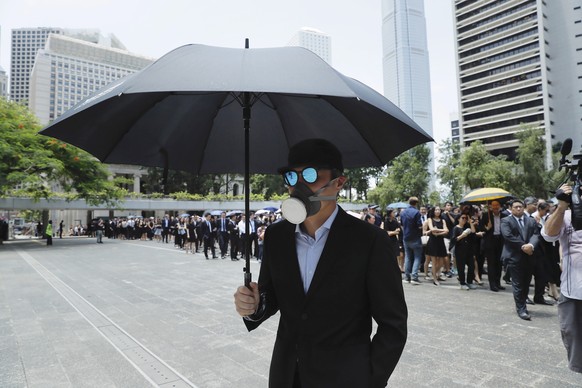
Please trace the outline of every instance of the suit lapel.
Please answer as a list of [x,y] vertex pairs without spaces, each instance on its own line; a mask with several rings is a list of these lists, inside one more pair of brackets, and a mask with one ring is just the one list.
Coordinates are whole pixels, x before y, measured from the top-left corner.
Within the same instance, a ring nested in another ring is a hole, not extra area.
[[286,278],[290,281],[286,282],[289,292],[302,300],[305,298],[305,294],[298,259],[295,238],[295,224],[288,223],[288,227],[290,230],[282,234],[283,237],[281,241],[277,242],[282,248],[279,252],[284,252],[280,261],[281,268],[283,272],[282,274],[283,278]]
[[330,229],[328,237],[315,271],[313,279],[306,295],[307,298],[306,303],[310,300],[317,289],[324,281],[326,276],[330,273],[338,258],[337,253],[337,247],[341,247],[345,240],[346,236],[342,231],[345,223],[345,217],[352,217],[348,215],[340,208],[336,217]]

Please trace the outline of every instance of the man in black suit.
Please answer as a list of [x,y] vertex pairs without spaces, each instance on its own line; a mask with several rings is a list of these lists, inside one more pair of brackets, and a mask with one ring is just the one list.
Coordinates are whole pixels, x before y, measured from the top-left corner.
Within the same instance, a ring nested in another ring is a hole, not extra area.
[[206,212],[204,219],[201,224],[201,231],[203,240],[204,248],[204,254],[207,260],[209,259],[208,254],[208,248],[210,248],[212,253],[212,258],[217,258],[215,251],[215,241],[216,227],[214,223],[211,219],[211,214]]
[[[387,234],[381,229],[350,216],[337,205],[337,196],[346,182],[341,155],[334,145],[322,139],[310,139],[292,146],[288,158],[288,166],[281,169],[291,196],[288,208],[284,202],[282,208],[285,221],[274,223],[265,231],[264,254],[258,282],[239,287],[234,295],[236,310],[243,318],[248,330],[252,330],[280,310],[279,328],[273,352],[269,376],[269,387],[384,387],[396,365],[405,345],[407,334],[407,311],[399,269]],[[379,326],[371,339],[373,319]]]
[[539,229],[534,219],[524,215],[524,203],[520,200],[514,200],[511,204],[511,215],[501,220],[501,230],[504,240],[504,245],[502,255],[502,259],[506,260],[508,269],[510,272],[515,303],[518,316],[522,319],[527,320],[531,319],[526,307],[526,300],[528,295],[529,285],[531,278],[532,269],[534,265],[534,251],[539,247]]
[[239,232],[237,223],[236,218],[236,214],[233,214],[229,220],[228,229],[230,244],[230,256],[232,261],[239,260],[237,256],[238,252],[239,238]]
[[170,227],[171,227],[169,215],[165,214],[161,224],[162,228],[162,241],[166,243],[168,243],[168,237],[170,233]]
[[223,260],[226,256],[228,248],[229,238],[228,226],[230,221],[226,217],[226,212],[221,212],[221,216],[217,221],[218,236],[219,242],[219,246],[221,253],[221,257]]
[[491,201],[489,211],[483,214],[480,227],[485,233],[483,237],[484,241],[485,253],[487,260],[487,271],[490,290],[495,292],[506,289],[500,283],[502,266],[501,257],[504,245],[503,238],[501,231],[501,220],[509,215],[502,211],[499,201]]

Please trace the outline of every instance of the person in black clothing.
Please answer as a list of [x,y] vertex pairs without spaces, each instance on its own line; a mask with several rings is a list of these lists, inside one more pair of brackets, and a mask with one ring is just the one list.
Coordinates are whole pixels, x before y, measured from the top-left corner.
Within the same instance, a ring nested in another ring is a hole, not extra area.
[[4,241],[8,240],[9,229],[8,224],[4,218],[0,219],[0,244],[3,244],[3,240]]
[[203,237],[204,245],[204,254],[207,260],[209,259],[208,254],[208,248],[210,248],[212,253],[212,258],[217,258],[215,250],[215,246],[214,241],[215,243],[216,226],[211,219],[211,214],[206,212],[205,216],[205,220],[202,221],[201,226],[201,232]]
[[402,273],[404,267],[403,258],[400,249],[399,237],[401,230],[401,226],[395,217],[395,213],[393,208],[388,207],[386,210],[386,214],[383,226],[387,233],[389,237],[393,253],[397,258],[399,267]]
[[239,231],[237,223],[238,223],[236,214],[233,214],[229,220],[228,229],[230,245],[230,256],[232,261],[239,260],[237,256],[238,255],[239,239]]
[[221,258],[224,259],[227,253],[229,241],[229,235],[228,226],[230,222],[226,217],[226,212],[221,212],[221,216],[217,221],[217,230],[220,250],[221,254]]
[[[476,230],[474,224],[469,222],[469,214],[462,214],[458,220],[459,223],[453,229],[452,241],[455,247],[455,257],[460,285],[462,290],[467,290],[474,289],[477,287],[473,284],[475,269],[475,265],[473,243],[473,236]],[[465,267],[467,267],[467,272],[465,275]]]

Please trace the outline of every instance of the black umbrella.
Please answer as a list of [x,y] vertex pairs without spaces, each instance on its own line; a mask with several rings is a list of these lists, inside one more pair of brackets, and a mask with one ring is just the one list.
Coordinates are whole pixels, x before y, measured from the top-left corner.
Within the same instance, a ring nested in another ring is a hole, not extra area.
[[[187,45],[174,50],[141,71],[111,84],[66,112],[40,133],[57,138],[86,150],[105,163],[130,164],[188,171],[196,173],[245,173],[245,212],[249,223],[249,173],[275,173],[278,167],[285,165],[288,149],[297,142],[309,138],[325,138],[335,144],[342,153],[345,167],[383,166],[390,160],[411,147],[432,140],[421,128],[392,103],[369,87],[336,71],[314,53],[299,47],[256,49],[235,49],[198,45]],[[250,256],[246,245],[246,282],[250,281]]]

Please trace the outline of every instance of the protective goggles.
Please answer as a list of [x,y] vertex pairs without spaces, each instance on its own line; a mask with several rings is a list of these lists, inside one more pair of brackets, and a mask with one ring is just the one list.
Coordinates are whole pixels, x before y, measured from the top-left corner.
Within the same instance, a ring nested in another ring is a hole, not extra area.
[[286,185],[293,187],[297,184],[299,178],[299,174],[301,174],[302,179],[307,183],[311,184],[316,182],[318,178],[318,168],[312,167],[306,167],[299,172],[292,170],[287,171],[283,173],[283,177]]

